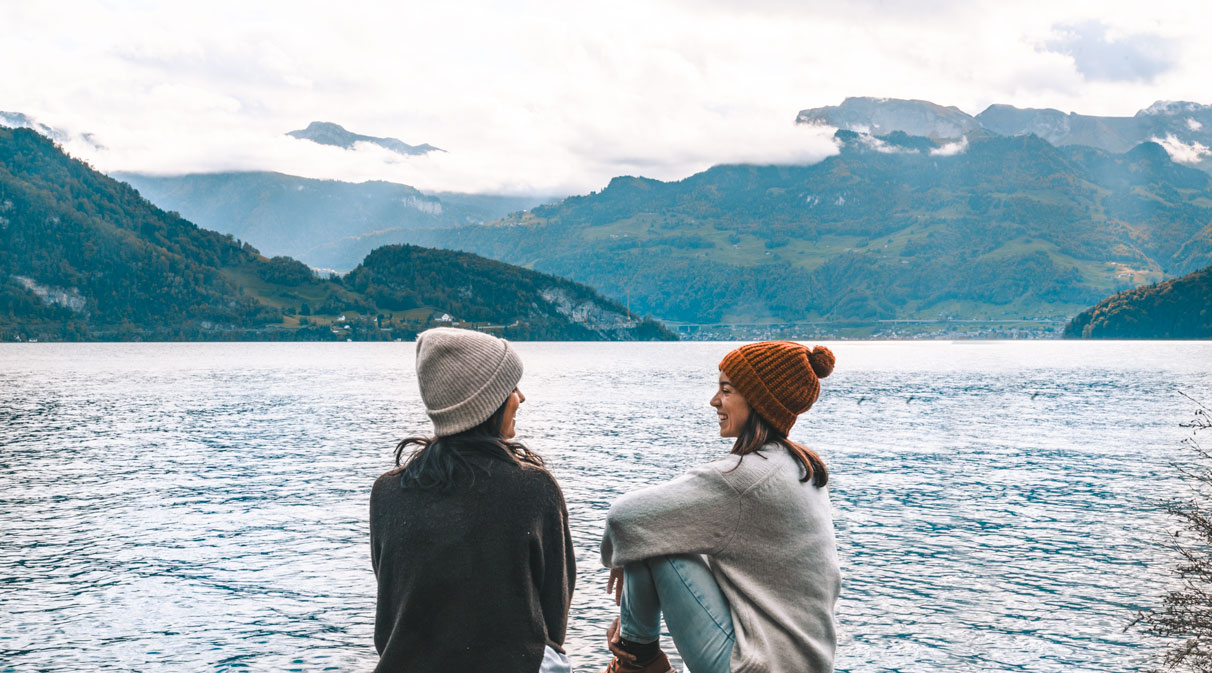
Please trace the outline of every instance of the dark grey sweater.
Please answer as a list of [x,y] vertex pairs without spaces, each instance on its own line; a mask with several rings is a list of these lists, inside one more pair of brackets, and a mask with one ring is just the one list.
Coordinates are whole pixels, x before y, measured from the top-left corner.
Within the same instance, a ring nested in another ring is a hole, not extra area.
[[374,483],[370,505],[372,564],[379,584],[374,639],[380,658],[376,671],[418,673],[537,672],[547,644],[561,653],[576,570],[566,507],[559,485],[547,471],[533,466],[519,466],[483,455],[469,458],[490,472],[477,471],[474,483],[465,480],[446,491],[403,488],[396,469],[383,475]]

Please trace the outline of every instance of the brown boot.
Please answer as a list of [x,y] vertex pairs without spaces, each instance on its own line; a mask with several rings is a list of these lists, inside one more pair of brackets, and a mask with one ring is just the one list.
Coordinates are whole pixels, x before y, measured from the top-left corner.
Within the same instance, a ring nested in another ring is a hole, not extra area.
[[623,661],[618,657],[613,657],[604,673],[676,673],[672,667],[667,657],[663,652],[658,650],[657,655],[645,665],[641,666]]

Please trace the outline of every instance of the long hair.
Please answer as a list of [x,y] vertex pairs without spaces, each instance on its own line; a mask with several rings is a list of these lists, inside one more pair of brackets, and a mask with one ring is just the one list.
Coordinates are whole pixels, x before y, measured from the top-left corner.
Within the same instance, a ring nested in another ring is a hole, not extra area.
[[[402,486],[408,488],[447,490],[463,477],[470,477],[474,482],[475,468],[467,456],[473,454],[485,455],[517,465],[527,464],[539,467],[545,466],[542,458],[522,444],[502,437],[501,432],[507,400],[487,420],[472,428],[452,435],[432,437],[413,436],[400,441],[395,450],[395,459]],[[406,454],[410,447],[415,447],[410,454]],[[487,469],[480,466],[481,470],[487,473]]]
[[741,462],[746,455],[753,453],[770,442],[782,444],[801,464],[805,475],[799,479],[802,483],[811,480],[817,488],[825,486],[828,482],[828,474],[825,464],[816,452],[789,439],[776,429],[751,407],[749,416],[734,444],[731,453],[741,456]]

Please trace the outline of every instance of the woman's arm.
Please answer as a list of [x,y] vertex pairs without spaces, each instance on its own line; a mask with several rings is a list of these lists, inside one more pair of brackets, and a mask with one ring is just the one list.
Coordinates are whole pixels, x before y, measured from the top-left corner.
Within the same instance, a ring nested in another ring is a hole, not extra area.
[[714,554],[723,549],[732,538],[740,513],[741,503],[740,494],[724,479],[716,465],[710,464],[697,468],[669,482],[634,491],[623,496],[614,503],[608,515],[601,550],[602,563],[608,567],[617,568],[628,563],[662,555],[684,553]]

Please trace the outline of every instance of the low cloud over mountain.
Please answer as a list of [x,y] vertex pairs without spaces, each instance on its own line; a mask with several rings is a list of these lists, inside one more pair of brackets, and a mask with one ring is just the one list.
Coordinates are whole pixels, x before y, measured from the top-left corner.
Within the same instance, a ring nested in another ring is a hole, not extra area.
[[[945,107],[928,101],[855,97],[845,99],[841,105],[801,110],[795,120],[802,125],[824,125],[879,137],[898,132],[941,140],[987,135],[1018,136],[1034,134],[1056,146],[1085,145],[1117,153],[1126,152],[1142,143],[1155,142],[1165,148],[1172,160],[1212,172],[1212,106],[1188,101],[1159,101],[1129,117],[1096,116],[1062,112],[1056,109],[1025,109],[1003,104],[993,104],[977,115],[970,115],[955,107]],[[962,148],[953,145],[946,149],[952,153]]]

